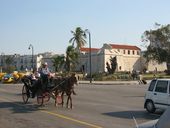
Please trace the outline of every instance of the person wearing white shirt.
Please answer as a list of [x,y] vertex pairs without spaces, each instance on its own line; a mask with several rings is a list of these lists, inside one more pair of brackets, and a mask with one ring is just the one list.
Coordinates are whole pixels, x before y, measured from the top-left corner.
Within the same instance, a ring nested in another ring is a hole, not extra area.
[[47,62],[45,62],[42,66],[40,73],[41,74],[42,82],[42,89],[45,90],[47,89],[49,83],[49,79],[51,72],[49,70]]

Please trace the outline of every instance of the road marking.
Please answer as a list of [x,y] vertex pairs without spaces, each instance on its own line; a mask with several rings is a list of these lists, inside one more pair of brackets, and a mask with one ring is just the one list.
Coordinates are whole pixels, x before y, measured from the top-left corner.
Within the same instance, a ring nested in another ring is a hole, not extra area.
[[[92,127],[93,128],[103,128],[103,127],[96,125],[83,121],[78,120],[67,116],[55,113],[49,111],[41,110],[40,111],[40,112],[52,115],[60,118],[68,120],[81,124]],[[11,102],[13,104],[24,107],[28,107],[28,106],[24,104],[14,103],[16,102],[12,100],[7,98],[2,98],[1,96],[0,100],[2,101]]]
[[95,128],[102,128],[102,127],[92,124],[82,121],[76,119],[66,116],[60,114],[54,113],[49,111],[41,110],[41,112],[45,113],[56,116],[60,118],[61,118],[73,121],[74,122],[75,122],[85,125]]

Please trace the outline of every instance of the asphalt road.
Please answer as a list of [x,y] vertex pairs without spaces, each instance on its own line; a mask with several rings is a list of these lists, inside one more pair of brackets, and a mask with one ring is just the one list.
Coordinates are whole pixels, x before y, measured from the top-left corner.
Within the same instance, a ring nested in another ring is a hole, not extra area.
[[133,120],[133,116],[135,117],[138,123],[140,123],[154,119],[158,119],[161,114],[159,111],[157,114],[150,114],[145,111],[143,107],[144,99],[144,93],[148,86],[146,85],[139,85],[135,84],[127,85],[98,85],[80,84],[77,86],[75,88],[77,95],[73,96],[73,109],[67,109],[64,105],[63,109],[61,106],[54,107],[54,100],[52,99],[48,102],[42,108],[37,105],[36,99],[29,99],[28,104],[23,104],[21,93],[22,88],[22,84],[0,84],[0,128],[133,128],[135,125]]

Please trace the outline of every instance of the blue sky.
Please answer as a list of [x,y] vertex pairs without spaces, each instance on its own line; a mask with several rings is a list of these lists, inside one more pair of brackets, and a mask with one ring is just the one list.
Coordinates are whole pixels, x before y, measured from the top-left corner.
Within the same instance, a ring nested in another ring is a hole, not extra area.
[[[104,43],[114,43],[121,44],[136,45],[142,49],[141,35],[145,30],[149,30],[154,28],[154,24],[155,22],[159,23],[163,25],[170,24],[170,14],[169,16],[170,8],[170,0],[0,0],[0,53],[9,54],[32,54],[28,47],[31,43],[34,47],[35,54],[45,52],[65,53],[66,48],[69,44],[69,40],[72,36],[70,31],[73,30],[74,31],[76,27],[80,27],[84,30],[89,28],[91,35],[92,47],[98,48],[102,47]],[[86,46],[88,47],[88,43]]]

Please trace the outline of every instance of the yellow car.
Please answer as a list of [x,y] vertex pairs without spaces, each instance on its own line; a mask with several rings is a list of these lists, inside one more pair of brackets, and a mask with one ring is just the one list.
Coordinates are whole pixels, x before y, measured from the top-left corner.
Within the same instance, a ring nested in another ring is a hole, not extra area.
[[20,81],[20,77],[18,73],[12,73],[13,78],[13,82],[16,83]]
[[1,81],[3,77],[6,73],[0,73],[0,81]]
[[24,73],[18,73],[20,79],[21,79],[27,74]]
[[12,74],[5,74],[2,78],[2,83],[13,83],[14,82],[14,78]]

